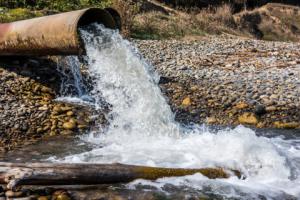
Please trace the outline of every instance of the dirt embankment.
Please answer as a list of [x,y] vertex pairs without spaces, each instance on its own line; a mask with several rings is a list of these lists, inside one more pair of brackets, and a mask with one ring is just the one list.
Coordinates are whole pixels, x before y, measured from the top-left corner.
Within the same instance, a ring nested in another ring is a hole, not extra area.
[[186,12],[168,7],[152,1],[152,6],[144,6],[143,11],[135,16],[134,15],[131,33],[134,37],[145,39],[178,38],[189,36],[209,35],[213,34],[218,35],[226,33],[234,35],[259,39],[281,41],[299,41],[300,37],[300,8],[297,6],[283,5],[285,4],[270,3],[254,9],[243,9],[239,12],[235,12],[233,7],[229,4],[225,4],[213,7],[198,9],[194,11]]

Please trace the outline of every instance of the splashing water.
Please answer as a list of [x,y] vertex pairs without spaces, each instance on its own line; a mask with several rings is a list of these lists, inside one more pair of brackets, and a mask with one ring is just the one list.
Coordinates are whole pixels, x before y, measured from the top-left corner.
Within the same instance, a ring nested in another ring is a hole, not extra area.
[[96,108],[101,108],[103,99],[111,105],[111,111],[107,117],[110,125],[106,130],[99,130],[99,134],[89,134],[81,139],[96,145],[94,149],[88,152],[68,156],[58,161],[67,162],[120,163],[166,167],[179,167],[190,168],[211,167],[215,166],[241,170],[246,176],[246,180],[240,180],[235,177],[225,180],[210,180],[198,174],[179,178],[168,178],[160,179],[154,182],[138,180],[128,185],[128,187],[134,187],[139,183],[151,185],[160,188],[167,183],[179,186],[183,186],[201,190],[209,186],[214,193],[218,193],[227,197],[236,197],[240,199],[258,198],[262,195],[268,199],[284,199],[289,197],[300,198],[300,140],[284,140],[280,138],[271,138],[259,137],[250,129],[240,126],[234,129],[227,129],[214,133],[205,128],[196,127],[186,128],[175,122],[174,115],[157,85],[159,78],[152,67],[145,62],[134,48],[115,31],[107,29],[100,25],[94,24],[82,30],[81,34],[86,46],[88,67],[89,73],[93,80],[93,89],[90,93],[94,100]]
[[73,95],[79,97],[81,97],[86,94],[86,89],[83,83],[83,79],[80,70],[80,63],[77,57],[72,56],[68,56],[61,60],[60,60],[57,66],[57,70],[62,74],[61,81],[62,82],[60,90],[60,94],[64,96],[69,95]]

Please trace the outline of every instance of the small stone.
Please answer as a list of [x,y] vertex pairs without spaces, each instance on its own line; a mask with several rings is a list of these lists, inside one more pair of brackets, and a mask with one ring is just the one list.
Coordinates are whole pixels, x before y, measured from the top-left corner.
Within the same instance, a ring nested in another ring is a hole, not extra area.
[[42,92],[47,93],[51,93],[52,92],[50,88],[43,86],[41,89]]
[[50,129],[52,127],[49,125],[47,125],[43,127],[43,131],[46,131]]
[[58,134],[54,131],[52,131],[48,134],[51,136],[56,136]]
[[294,122],[290,122],[286,123],[277,121],[278,122],[274,122],[274,126],[277,128],[284,129],[294,129],[298,127],[300,127],[300,123]]
[[62,135],[72,135],[73,133],[73,131],[71,130],[64,130],[59,133]]
[[59,194],[56,198],[56,200],[71,200],[71,198],[66,194]]
[[198,90],[198,86],[194,85],[196,86],[192,86],[191,89],[191,91],[197,91]]
[[60,113],[62,111],[60,105],[59,107],[58,105],[54,107],[53,110],[55,112]]
[[87,128],[87,125],[84,125],[83,124],[76,126],[80,129],[84,129]]
[[33,90],[35,92],[39,91],[40,89],[40,85],[36,85]]
[[66,191],[55,191],[53,195],[55,197],[51,199],[58,200],[70,200],[71,199]]
[[63,128],[68,130],[72,130],[76,128],[76,123],[69,121],[70,122],[66,122],[63,124]]
[[42,133],[43,132],[43,128],[38,128],[37,131],[37,133]]
[[72,110],[72,108],[67,106],[65,107],[61,107],[61,109],[64,113],[65,112]]
[[48,200],[51,199],[46,196],[41,196],[36,199],[38,200]]
[[263,98],[265,99],[262,99],[264,104],[268,106],[272,106],[274,103],[274,101],[267,98]]
[[191,103],[191,99],[192,98],[189,97],[185,98],[182,102],[182,106],[186,106],[186,107],[191,105],[192,101]]
[[39,111],[47,111],[48,109],[49,108],[45,105],[43,106],[38,108]]
[[218,120],[214,117],[209,117],[206,119],[206,123],[209,124],[215,124],[217,121]]
[[72,111],[68,111],[67,114],[67,116],[73,116],[74,114],[74,112]]
[[244,109],[248,107],[248,104],[244,102],[239,102],[235,107],[238,109]]
[[267,113],[268,112],[272,112],[277,110],[275,106],[269,106],[267,107],[266,108]]
[[258,122],[258,120],[254,113],[251,113],[247,112],[245,113],[240,116],[239,117],[238,119],[239,123],[243,124],[256,125]]
[[260,122],[255,126],[258,128],[264,128],[265,124],[261,122]]
[[251,51],[253,53],[255,53],[259,51],[255,48],[252,48]]
[[266,109],[264,105],[258,104],[260,105],[256,105],[254,110],[255,114],[260,116],[261,115],[265,114],[266,113]]
[[273,94],[269,97],[272,99],[278,99],[278,95]]
[[6,197],[19,197],[23,196],[23,192],[21,191],[17,191],[15,192],[10,190],[5,192]]

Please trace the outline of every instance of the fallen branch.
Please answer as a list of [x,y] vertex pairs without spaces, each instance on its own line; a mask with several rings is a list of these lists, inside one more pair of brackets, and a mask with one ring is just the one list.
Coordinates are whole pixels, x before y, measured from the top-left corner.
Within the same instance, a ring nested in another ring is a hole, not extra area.
[[0,184],[7,184],[8,189],[15,190],[18,186],[29,185],[42,185],[46,186],[53,185],[81,185],[104,184],[127,183],[137,179],[142,179],[153,180],[164,177],[169,177],[191,175],[196,173],[200,173],[205,176],[211,179],[222,178],[227,178],[233,175],[241,177],[240,172],[233,170],[226,171],[221,168],[184,169],[166,168],[162,168],[116,164],[68,164],[46,163],[0,163]]

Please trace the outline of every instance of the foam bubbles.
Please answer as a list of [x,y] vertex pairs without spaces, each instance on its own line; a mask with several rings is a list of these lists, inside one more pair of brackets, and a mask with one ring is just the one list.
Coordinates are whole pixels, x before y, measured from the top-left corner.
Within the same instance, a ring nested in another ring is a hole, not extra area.
[[94,99],[95,108],[101,108],[103,99],[111,105],[111,111],[108,117],[110,126],[105,131],[99,130],[97,134],[92,133],[82,138],[84,140],[95,145],[94,150],[75,155],[70,155],[58,161],[66,162],[119,163],[165,167],[191,168],[212,167],[220,167],[241,170],[246,177],[245,181],[234,177],[229,179],[210,180],[198,174],[184,177],[160,179],[153,182],[139,180],[128,185],[128,187],[133,187],[137,184],[152,184],[159,188],[168,183],[179,186],[183,186],[201,190],[210,187],[214,192],[229,197],[233,196],[242,198],[242,194],[246,193],[248,198],[263,195],[268,198],[283,197],[287,194],[300,197],[300,180],[299,176],[300,162],[300,149],[299,140],[284,140],[280,138],[272,138],[258,137],[253,130],[240,126],[234,129],[225,129],[214,133],[198,127],[186,128],[175,122],[174,115],[171,111],[157,84],[158,78],[152,67],[141,58],[135,49],[116,32],[95,24],[81,31],[86,47],[89,73],[93,80],[93,89],[89,95]]

